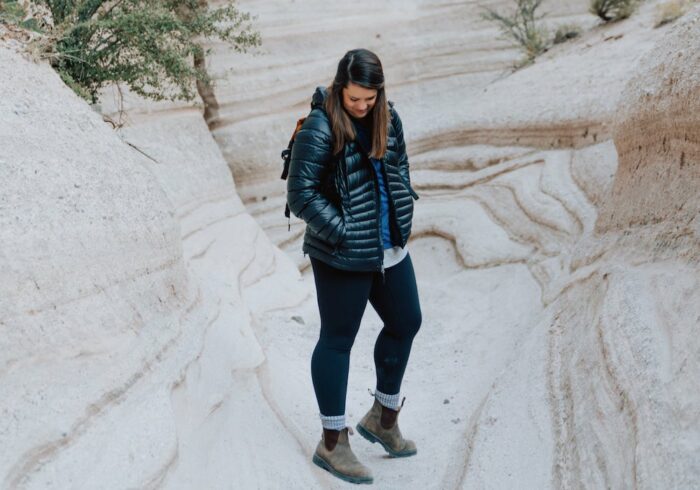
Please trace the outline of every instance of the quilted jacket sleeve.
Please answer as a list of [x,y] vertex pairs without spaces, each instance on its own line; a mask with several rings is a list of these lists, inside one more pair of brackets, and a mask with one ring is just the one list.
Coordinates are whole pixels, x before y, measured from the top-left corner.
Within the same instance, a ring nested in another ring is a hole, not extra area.
[[320,192],[322,182],[332,165],[331,131],[327,116],[318,108],[310,113],[297,134],[292,149],[287,186],[287,202],[292,213],[306,222],[313,232],[322,239],[334,245],[340,243],[345,235],[345,224],[341,211]]
[[401,119],[395,109],[392,106],[392,122],[395,131],[397,143],[397,151],[399,155],[398,168],[400,174],[408,185],[411,193],[416,200],[418,196],[412,188],[410,181],[409,164]]

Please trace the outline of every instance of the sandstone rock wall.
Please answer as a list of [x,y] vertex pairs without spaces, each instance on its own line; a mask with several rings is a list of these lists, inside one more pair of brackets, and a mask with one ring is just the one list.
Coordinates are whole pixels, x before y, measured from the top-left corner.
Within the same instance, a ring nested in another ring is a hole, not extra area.
[[[0,488],[120,488],[185,487],[216,488],[251,482],[245,458],[278,457],[295,439],[276,437],[281,422],[266,400],[266,389],[256,371],[266,360],[251,325],[265,308],[294,304],[307,295],[292,262],[271,245],[239,200],[231,175],[198,110],[145,104],[141,113],[135,100],[126,127],[117,132],[69,90],[48,66],[35,64],[0,46],[0,69],[0,147],[0,180],[4,183],[0,196],[0,289],[0,414]],[[277,470],[254,476],[253,481],[280,482],[300,461],[286,458]],[[276,438],[281,445],[263,445],[251,454],[246,441],[253,438]],[[244,414],[255,411],[262,428],[250,426]],[[315,478],[308,473],[299,479],[313,485]],[[236,454],[241,466],[231,466],[230,455]],[[272,283],[279,294],[266,294]]]
[[[697,397],[699,345],[695,332],[700,319],[698,197],[697,187],[700,99],[698,77],[700,62],[697,49],[700,9],[695,9],[644,56],[622,92],[613,131],[619,164],[607,192],[590,194],[600,213],[593,229],[583,234],[571,250],[570,267],[562,273],[562,287],[554,294],[512,367],[497,382],[474,429],[477,434],[463,487],[485,484],[488,475],[504,471],[558,488],[692,488],[700,475],[698,462],[700,401]],[[542,448],[543,436],[551,437],[551,461],[527,466],[516,458],[528,447]],[[502,443],[516,432],[527,440],[504,452]],[[598,150],[577,152],[582,158],[587,152],[590,166],[601,156]],[[539,414],[548,405],[549,424]],[[509,394],[523,393],[516,403]],[[581,174],[576,180],[594,182]],[[544,375],[545,383],[533,381]]]
[[153,469],[164,465],[175,447],[174,418],[169,402],[169,388],[179,368],[195,355],[199,326],[210,318],[197,289],[188,280],[182,253],[179,228],[166,193],[161,189],[142,157],[121,142],[90,108],[71,93],[49,67],[36,65],[3,48],[0,63],[4,68],[0,75],[0,101],[2,149],[1,180],[2,305],[1,430],[0,473],[3,487],[41,487],[51,483],[98,485],[98,473],[84,474],[86,467],[100,468],[107,485],[141,485],[152,477]]

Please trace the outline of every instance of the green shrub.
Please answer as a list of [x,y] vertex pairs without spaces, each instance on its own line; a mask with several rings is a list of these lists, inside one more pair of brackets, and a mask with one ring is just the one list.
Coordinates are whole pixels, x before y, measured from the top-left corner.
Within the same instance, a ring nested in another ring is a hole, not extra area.
[[204,0],[44,0],[53,17],[54,28],[43,42],[44,51],[64,81],[80,95],[92,102],[97,102],[99,90],[105,85],[125,83],[134,93],[156,100],[169,99],[192,100],[196,93],[196,81],[210,83],[210,78],[202,66],[195,66],[194,59],[202,56],[203,50],[199,42],[203,39],[217,39],[227,42],[237,51],[244,52],[250,47],[260,45],[260,35],[250,27],[250,14],[239,12],[232,1],[211,11]]
[[590,12],[596,15],[606,22],[617,21],[627,18],[635,11],[639,4],[639,0],[591,0],[590,8]]
[[484,6],[481,18],[496,23],[506,38],[515,41],[525,53],[526,57],[520,65],[532,62],[536,56],[546,51],[550,45],[547,31],[537,24],[544,15],[537,17],[536,12],[543,0],[513,0],[516,9],[509,15],[501,14],[490,8]]
[[15,1],[0,1],[0,23],[6,23],[17,24],[21,22],[25,15],[25,11],[23,7],[19,2]]
[[22,1],[10,0],[0,0],[0,23],[12,25],[41,34],[45,32],[47,27],[51,27],[46,23],[50,21],[50,15],[45,5],[26,0]]
[[694,2],[694,0],[671,0],[657,6],[656,19],[655,27],[659,27],[676,20],[685,14],[690,8]]
[[555,32],[553,40],[553,44],[559,44],[575,38],[580,36],[582,30],[580,26],[576,24],[565,24],[558,27]]

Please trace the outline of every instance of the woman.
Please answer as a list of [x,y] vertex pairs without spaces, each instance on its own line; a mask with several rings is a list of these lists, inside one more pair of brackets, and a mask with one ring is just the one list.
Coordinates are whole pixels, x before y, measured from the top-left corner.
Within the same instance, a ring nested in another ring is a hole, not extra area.
[[368,299],[384,323],[374,349],[377,384],[373,406],[357,425],[358,432],[372,442],[379,442],[392,457],[416,455],[415,443],[402,437],[397,422],[400,388],[413,340],[421,325],[421,313],[412,262],[406,246],[410,234],[414,202],[418,197],[410,186],[409,169],[401,121],[391,102],[386,99],[382,66],[377,56],[364,48],[348,51],[340,61],[331,87],[317,87],[312,99],[312,109],[296,136],[292,150],[287,188],[287,199],[290,210],[307,223],[302,251],[310,256],[321,320],[320,336],[311,359],[312,378],[324,433],[313,457],[313,462],[348,482],[372,483],[371,471],[359,462],[350,448],[345,420],[345,409],[350,353]]

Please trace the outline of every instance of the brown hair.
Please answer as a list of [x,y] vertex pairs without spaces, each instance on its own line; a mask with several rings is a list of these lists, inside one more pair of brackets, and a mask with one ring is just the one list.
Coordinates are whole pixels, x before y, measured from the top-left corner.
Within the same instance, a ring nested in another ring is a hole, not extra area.
[[333,135],[333,155],[343,150],[346,142],[354,140],[356,135],[352,121],[343,106],[342,91],[351,82],[364,88],[377,90],[376,100],[370,115],[372,119],[371,146],[370,158],[382,159],[386,151],[388,137],[387,129],[390,119],[389,109],[384,87],[384,77],[381,63],[377,55],[367,49],[355,49],[347,52],[339,62],[336,75],[332,83],[327,89],[327,94],[324,105],[329,118]]

